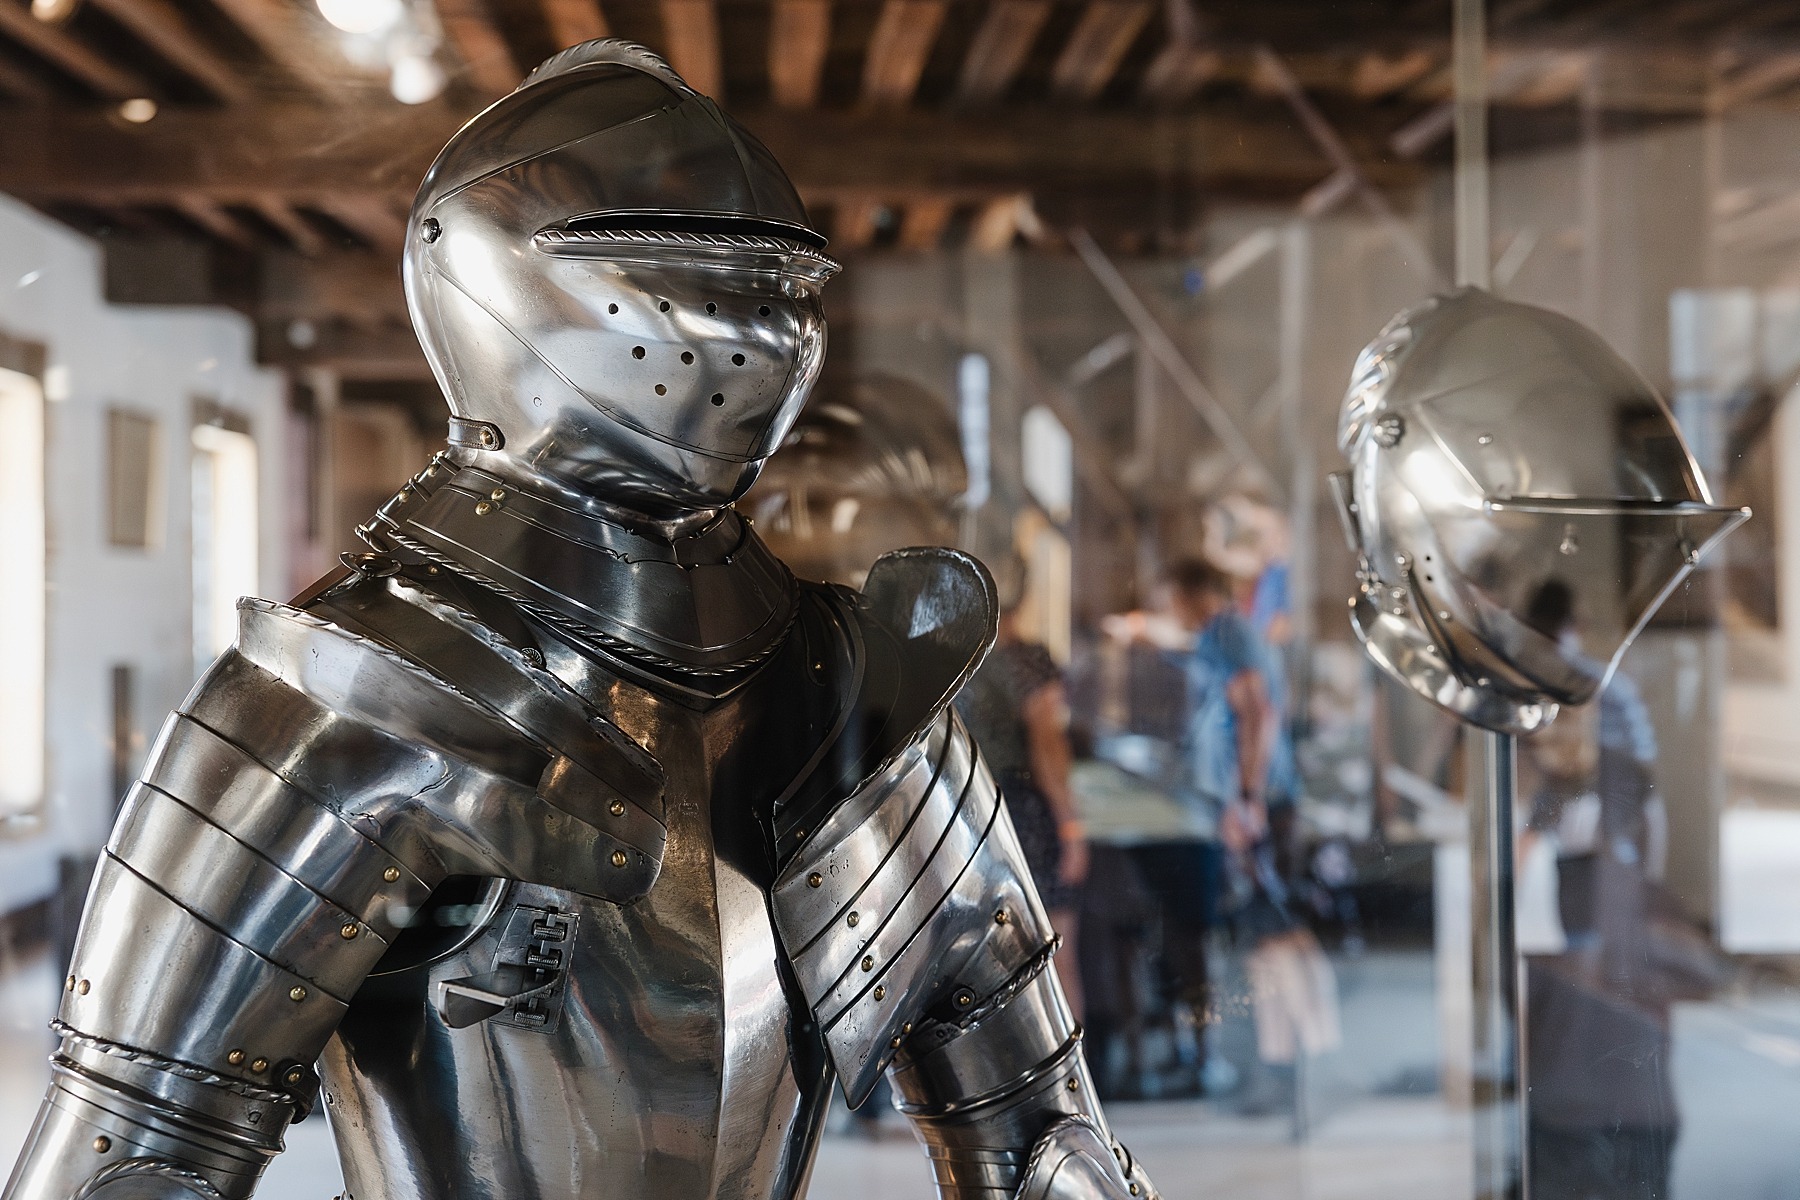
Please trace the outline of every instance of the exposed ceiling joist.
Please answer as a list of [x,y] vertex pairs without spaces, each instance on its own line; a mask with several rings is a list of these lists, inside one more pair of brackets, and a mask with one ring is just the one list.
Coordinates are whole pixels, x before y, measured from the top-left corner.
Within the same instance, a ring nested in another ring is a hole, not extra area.
[[1171,41],[1159,51],[1146,70],[1140,89],[1142,98],[1153,104],[1172,107],[1189,101],[1204,84],[1218,73],[1222,57],[1215,51],[1204,46]]
[[515,88],[523,75],[508,43],[497,28],[484,0],[436,0],[440,21],[466,66],[469,80],[476,88],[490,96],[503,95]]
[[1147,0],[1091,0],[1057,60],[1052,72],[1052,86],[1056,94],[1068,99],[1091,100],[1100,94],[1116,73],[1125,55],[1152,13],[1153,5]]
[[0,60],[0,93],[4,93],[29,104],[45,104],[52,102],[53,96],[51,89],[36,77],[4,60]]
[[1782,53],[1773,55],[1739,72],[1719,85],[1712,99],[1713,105],[1719,112],[1762,99],[1800,81],[1800,54]]
[[1438,64],[1435,54],[1423,49],[1414,49],[1391,55],[1373,51],[1360,55],[1351,73],[1348,85],[1349,92],[1358,99],[1368,101],[1383,99],[1409,88],[1431,73]]
[[253,198],[252,207],[260,216],[279,231],[300,254],[309,257],[317,257],[326,249],[325,239],[303,217],[278,196],[263,195]]
[[218,99],[231,103],[246,103],[251,97],[250,90],[230,63],[197,35],[182,14],[165,0],[92,0],[95,4],[169,62],[200,83]]
[[833,229],[833,247],[849,250],[862,250],[872,244],[879,233],[882,219],[888,212],[880,200],[864,196],[851,199],[838,206]]
[[[1072,190],[1150,186],[1302,191],[1336,167],[1283,110],[1269,104],[1233,111],[1220,104],[1200,111],[1151,117],[1129,110],[1000,109],[974,122],[940,110],[888,112],[749,110],[737,114],[805,189],[909,189]],[[382,116],[346,126],[340,109],[315,105],[276,105],[224,110],[169,109],[145,126],[122,126],[104,114],[56,109],[18,110],[0,124],[0,188],[31,200],[108,204],[161,203],[174,194],[201,194],[229,204],[269,193],[308,207],[343,196],[374,196],[385,202],[408,202],[436,152],[472,113],[464,106],[442,103],[382,110]],[[1419,179],[1419,167],[1395,163],[1352,129],[1345,134],[1364,174],[1381,187],[1409,185]]]
[[306,15],[298,6],[278,0],[214,0],[215,4],[270,58],[301,83],[324,96],[336,94],[350,78],[349,65],[331,47],[320,22]]
[[899,233],[898,246],[904,250],[922,252],[936,249],[941,243],[954,212],[955,203],[949,198],[926,198],[910,202],[905,207]]
[[1050,13],[1050,0],[993,0],[964,59],[958,85],[959,98],[971,102],[987,102],[999,99],[1012,85]]
[[725,81],[717,15],[714,0],[659,0],[668,61],[685,80],[701,93],[723,102]]
[[247,250],[254,249],[257,243],[255,235],[239,221],[213,200],[199,196],[177,196],[172,199],[172,207],[206,232],[232,246]]
[[610,27],[598,0],[542,0],[543,13],[558,49],[566,48],[588,41],[609,36]]
[[873,107],[901,108],[912,101],[948,7],[947,0],[885,0],[869,43],[862,79],[862,97],[865,104]]
[[788,108],[811,108],[817,104],[830,37],[831,19],[831,0],[773,0],[767,64],[772,96],[776,104]]
[[38,20],[20,0],[0,0],[0,32],[53,64],[103,96],[116,100],[152,95],[154,90],[142,76],[106,60],[63,28]]
[[407,223],[383,197],[368,195],[343,195],[318,201],[319,208],[379,252],[397,254],[404,244]]

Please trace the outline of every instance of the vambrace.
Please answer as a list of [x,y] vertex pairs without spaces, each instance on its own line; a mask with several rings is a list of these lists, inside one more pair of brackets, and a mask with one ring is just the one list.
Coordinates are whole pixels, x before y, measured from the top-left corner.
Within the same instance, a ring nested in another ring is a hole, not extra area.
[[1047,968],[1053,945],[1034,958],[1005,988],[959,1019],[924,1021],[905,1043],[891,1070],[899,1108],[910,1118],[931,1159],[941,1197],[952,1200],[1126,1200],[1155,1197],[1154,1189],[1123,1147],[1114,1140],[1101,1113],[1081,1046],[1081,1031],[1069,1013],[1054,972]]

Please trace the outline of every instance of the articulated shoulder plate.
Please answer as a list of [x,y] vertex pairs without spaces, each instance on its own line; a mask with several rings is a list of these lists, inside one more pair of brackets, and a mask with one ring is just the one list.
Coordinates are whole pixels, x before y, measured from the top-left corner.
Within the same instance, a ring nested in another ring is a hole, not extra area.
[[[654,759],[545,668],[541,650],[514,642],[434,585],[430,566],[403,570],[391,560],[378,560],[374,567],[321,592],[303,613],[286,618],[319,624],[319,636],[361,647],[364,657],[389,661],[384,686],[418,678],[473,709],[543,757],[529,795],[503,804],[458,805],[445,796],[447,810],[433,816],[456,831],[458,843],[473,843],[483,872],[568,889],[600,899],[626,903],[648,893],[660,869],[665,839],[661,769]],[[378,691],[372,662],[359,677],[358,691]],[[422,733],[427,741],[455,755],[461,746]],[[369,703],[361,694],[341,698],[346,703]]]
[[876,561],[861,596],[839,588],[824,594],[838,611],[840,671],[849,678],[848,699],[807,765],[773,805],[773,837],[778,861],[785,864],[842,803],[888,772],[922,737],[974,672],[993,644],[998,612],[993,580],[974,557],[951,549],[923,548],[897,551]]

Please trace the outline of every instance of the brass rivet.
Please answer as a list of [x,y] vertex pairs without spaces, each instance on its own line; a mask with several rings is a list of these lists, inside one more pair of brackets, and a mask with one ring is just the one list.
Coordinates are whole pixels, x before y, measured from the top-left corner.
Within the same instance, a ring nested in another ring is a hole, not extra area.
[[866,972],[871,971],[874,965],[874,960],[872,956],[865,956],[861,962],[861,969]]
[[506,494],[503,488],[495,488],[490,493],[490,499],[496,501],[503,500]]
[[897,1049],[902,1045],[902,1037],[896,1036],[890,1040],[890,1047]]
[[474,511],[477,516],[484,516],[492,510],[493,506],[489,501],[481,501],[475,506]]
[[1135,1196],[1140,1194],[1140,1189],[1138,1183],[1131,1183],[1129,1186],[1129,1190],[1131,1195]]
[[874,999],[879,1002],[885,999],[886,989],[884,985],[878,985],[873,992]]
[[383,880],[391,883],[399,880],[401,872],[398,867],[390,866],[383,871]]
[[908,1022],[902,1025],[901,1032],[903,1035],[907,1035],[911,1033],[913,1029],[912,1023]]
[[1066,1084],[1067,1090],[1073,1092],[1079,1090],[1079,1079],[1075,1078],[1070,1078]]
[[72,992],[76,985],[76,977],[72,975],[67,978],[64,990]]
[[432,565],[427,567],[427,573],[430,575],[437,575],[440,573],[440,569],[437,565]]
[[294,986],[288,994],[291,1000],[295,1002],[300,1002],[305,1000],[307,996],[307,990],[301,986]]
[[973,994],[967,991],[961,991],[955,997],[955,1002],[958,1007],[965,1008],[970,1006],[974,1000]]
[[89,993],[91,989],[90,981],[81,978],[76,985],[76,992],[81,995],[85,995]]
[[1009,923],[1010,919],[1010,915],[1006,909],[1000,909],[995,913],[994,920],[996,924],[1005,925]]
[[431,466],[428,466],[423,473],[425,477],[435,477],[437,473],[437,469],[435,465]]
[[242,1065],[245,1060],[246,1056],[245,1052],[240,1049],[234,1049],[227,1053],[226,1059],[229,1065],[236,1066]]
[[92,1143],[92,1146],[95,1151],[102,1154],[109,1152],[112,1147],[112,1141],[108,1136],[102,1135],[95,1138]]
[[495,445],[495,436],[492,430],[483,428],[480,433],[480,441],[483,446],[491,448]]
[[251,1062],[250,1068],[253,1073],[261,1073],[267,1070],[269,1066],[268,1059],[259,1057]]
[[622,868],[626,866],[628,860],[625,852],[621,850],[615,850],[611,856],[611,862],[617,868]]
[[848,926],[853,927],[857,926],[860,921],[860,916],[858,912],[854,911],[848,914],[846,920]]
[[284,1077],[285,1082],[290,1085],[298,1085],[304,1080],[305,1076],[301,1068],[295,1067],[288,1072]]
[[353,922],[347,922],[340,927],[340,936],[345,940],[353,940],[358,936],[359,932],[357,924]]
[[625,806],[623,802],[615,799],[609,806],[609,812],[616,817],[623,816],[625,812]]
[[812,888],[818,888],[822,886],[823,880],[823,875],[817,872],[808,874],[807,881],[808,886]]

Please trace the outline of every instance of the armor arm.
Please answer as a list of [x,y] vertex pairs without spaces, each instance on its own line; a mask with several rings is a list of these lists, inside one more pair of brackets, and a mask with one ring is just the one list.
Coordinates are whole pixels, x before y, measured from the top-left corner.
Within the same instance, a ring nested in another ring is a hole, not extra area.
[[776,886],[777,923],[850,1100],[860,1102],[882,1070],[890,1071],[900,1105],[930,1152],[940,1192],[947,1200],[1092,1200],[1152,1195],[1148,1182],[1110,1132],[1096,1102],[1075,1023],[1049,964],[1056,942],[998,791],[965,728],[947,709],[894,763],[839,807],[783,873]]
[[[438,884],[451,875],[506,875],[598,892],[583,868],[647,886],[655,867],[556,803],[571,788],[605,816],[609,793],[582,765],[610,771],[593,744],[558,755],[519,727],[552,723],[518,696],[513,721],[393,647],[311,611],[246,600],[238,645],[216,663],[166,725],[124,807],[95,874],[55,1027],[61,1035],[49,1092],[3,1200],[70,1200],[75,1197],[247,1197],[282,1142],[283,1129],[310,1108],[318,1088],[313,1066],[363,980]],[[597,868],[567,867],[540,857],[560,837]]]

